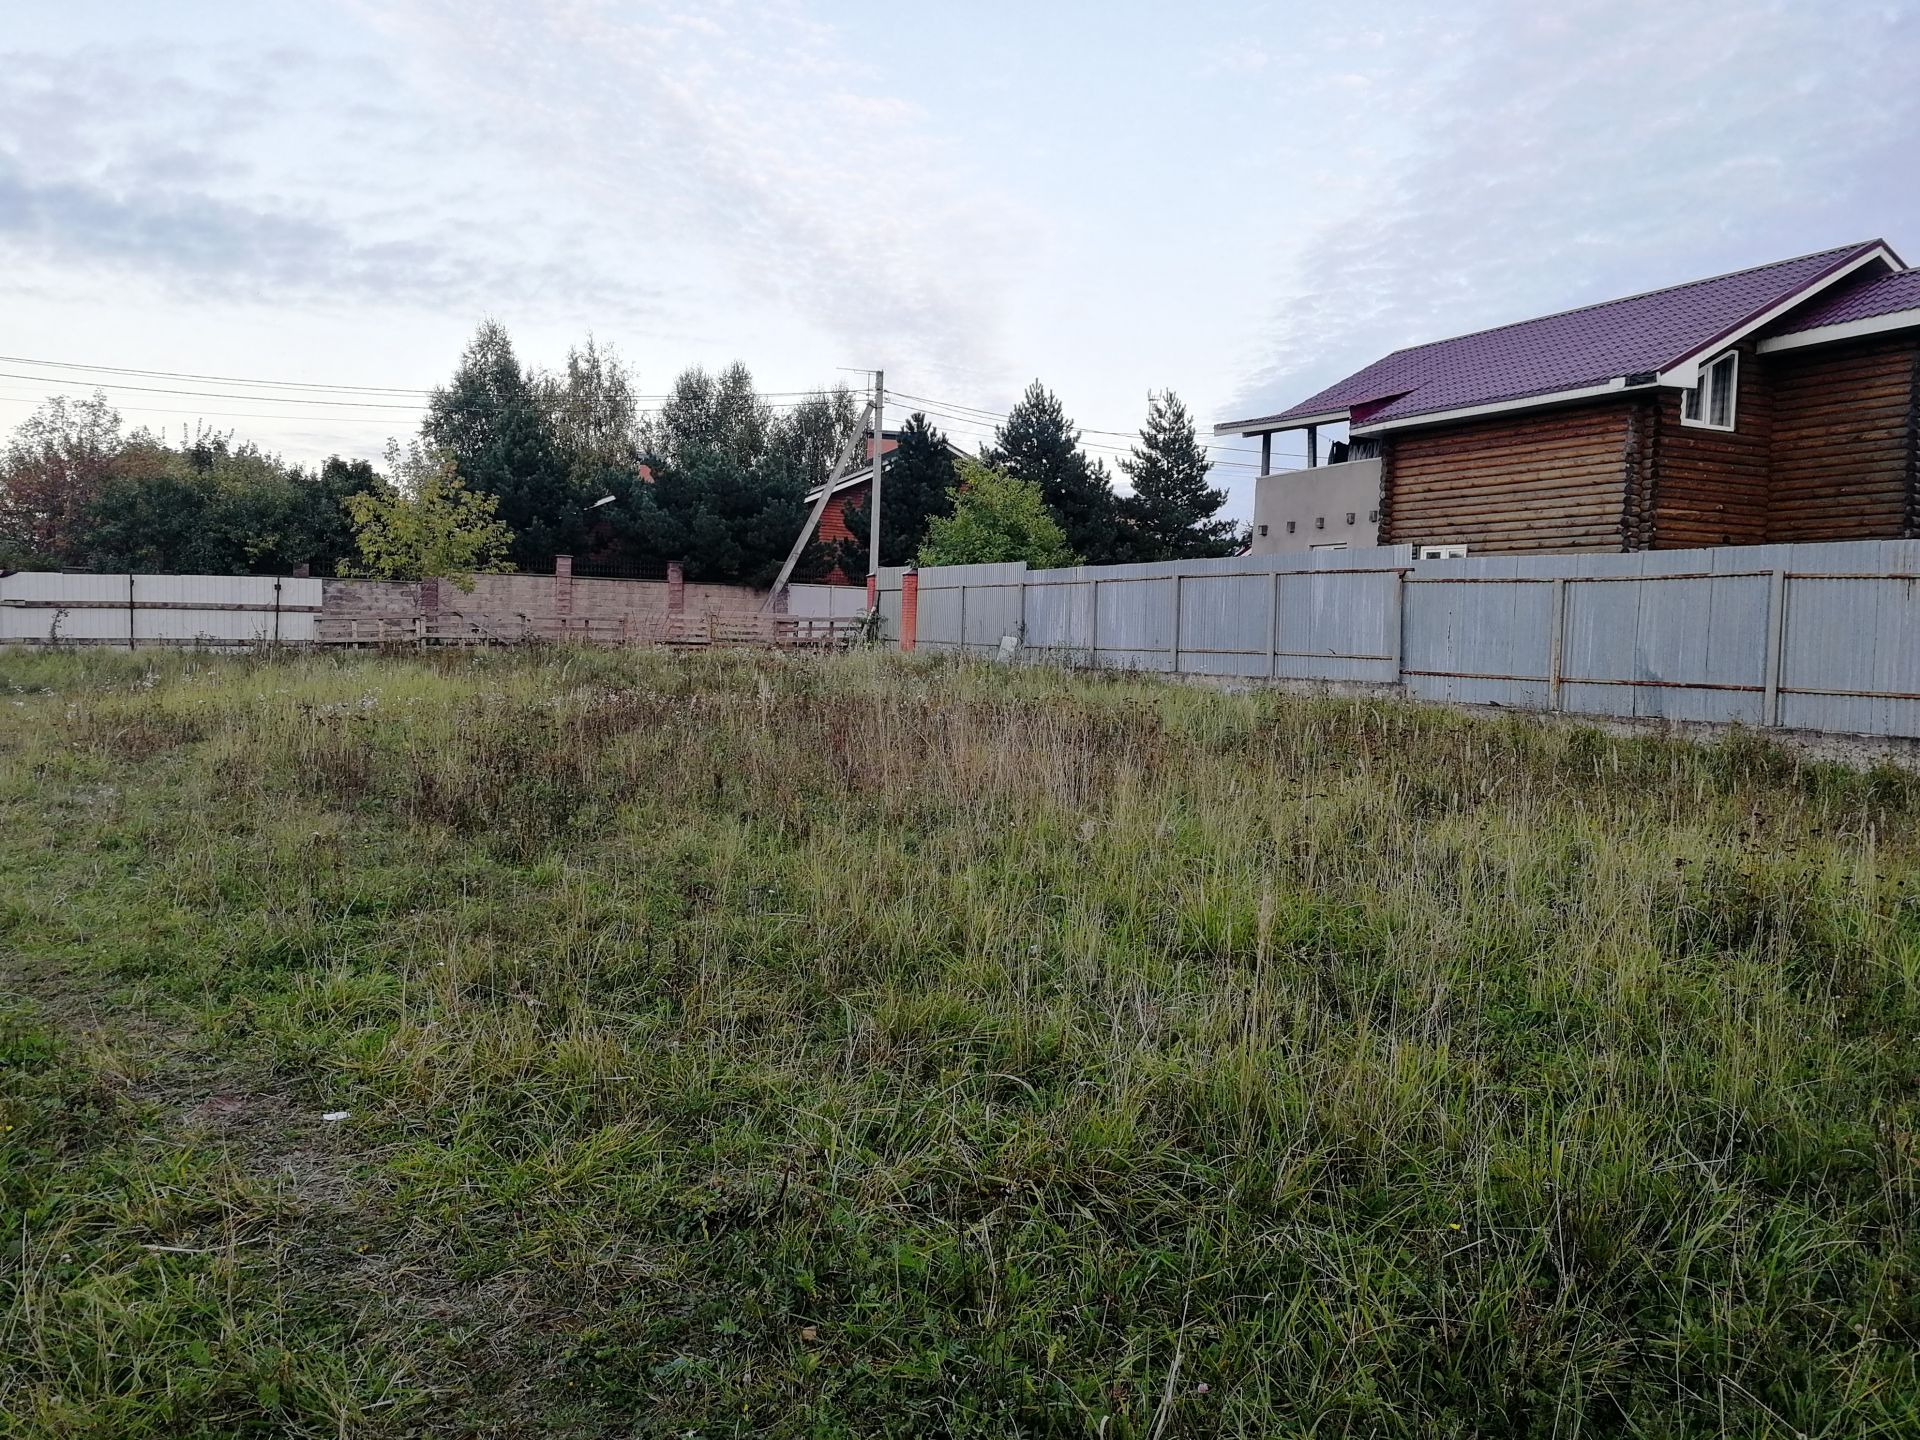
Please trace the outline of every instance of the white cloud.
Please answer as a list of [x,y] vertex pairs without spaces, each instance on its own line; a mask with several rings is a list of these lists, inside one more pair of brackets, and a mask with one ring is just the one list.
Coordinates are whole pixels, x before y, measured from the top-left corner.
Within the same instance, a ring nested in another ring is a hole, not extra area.
[[1439,78],[1401,118],[1409,146],[1285,257],[1274,278],[1275,306],[1249,356],[1250,379],[1232,406],[1239,415],[1292,402],[1394,347],[1877,235],[1920,251],[1920,195],[1910,182],[1920,143],[1920,87],[1912,84],[1920,33],[1912,3],[1850,9],[1733,2],[1706,18],[1696,9],[1621,0],[1585,0],[1552,8],[1494,5],[1467,28],[1422,36],[1423,68],[1399,73]]

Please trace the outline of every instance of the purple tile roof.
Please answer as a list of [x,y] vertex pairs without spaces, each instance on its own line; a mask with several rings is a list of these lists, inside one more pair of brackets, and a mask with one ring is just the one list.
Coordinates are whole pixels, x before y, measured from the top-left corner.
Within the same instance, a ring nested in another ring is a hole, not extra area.
[[1870,241],[1397,351],[1283,412],[1220,427],[1224,429],[1250,429],[1334,414],[1372,423],[1513,400],[1600,384],[1632,373],[1665,369],[1746,325],[1876,248],[1882,242]]
[[1793,334],[1825,326],[1872,318],[1909,310],[1920,311],[1920,270],[1903,270],[1884,274],[1856,283],[1848,283],[1816,298],[1763,333],[1770,335]]

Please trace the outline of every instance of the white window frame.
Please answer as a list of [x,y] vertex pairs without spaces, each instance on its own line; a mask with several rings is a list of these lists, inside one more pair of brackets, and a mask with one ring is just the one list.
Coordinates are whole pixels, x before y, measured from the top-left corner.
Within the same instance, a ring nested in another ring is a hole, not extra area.
[[[1726,352],[1701,366],[1698,380],[1694,386],[1681,392],[1680,419],[1684,426],[1732,433],[1737,427],[1737,403],[1739,379],[1739,351]],[[1714,379],[1724,366],[1728,375],[1726,395],[1726,419],[1723,424],[1711,418]]]
[[1430,544],[1416,546],[1416,558],[1420,560],[1439,560],[1461,558],[1466,558],[1469,553],[1469,546],[1462,544]]

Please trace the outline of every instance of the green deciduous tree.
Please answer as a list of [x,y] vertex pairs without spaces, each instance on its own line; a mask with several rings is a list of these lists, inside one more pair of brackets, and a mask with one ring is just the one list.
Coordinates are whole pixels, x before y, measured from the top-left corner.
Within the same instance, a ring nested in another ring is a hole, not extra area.
[[[806,490],[824,483],[844,443],[862,419],[863,408],[847,388],[839,385],[832,390],[806,396],[769,427],[768,451],[794,472]],[[858,468],[862,457],[857,449],[853,456],[853,468]]]
[[1017,479],[1036,483],[1074,550],[1092,564],[1114,563],[1130,558],[1119,503],[1103,463],[1090,461],[1079,446],[1080,432],[1067,417],[1058,399],[1036,379],[997,430],[984,456],[988,464]]
[[1231,555],[1244,546],[1245,536],[1235,522],[1213,518],[1228,499],[1227,491],[1207,485],[1210,463],[1191,416],[1177,396],[1169,391],[1153,398],[1139,440],[1119,465],[1132,481],[1133,493],[1121,500],[1122,515],[1130,529],[1133,558],[1146,562]]
[[951,514],[932,517],[917,560],[923,566],[1024,561],[1031,568],[1055,568],[1079,563],[1077,557],[1036,483],[1013,477],[972,460],[961,461]]
[[667,400],[642,429],[642,446],[648,456],[671,465],[686,461],[697,454],[718,456],[745,470],[766,455],[775,426],[773,410],[755,391],[752,377],[745,365],[737,362],[714,375],[701,367],[688,368],[677,377]]
[[[922,413],[913,413],[899,433],[897,446],[884,459],[881,499],[881,564],[894,567],[911,563],[926,537],[933,518],[952,514],[954,489],[957,479],[956,458],[950,444]],[[870,506],[865,496],[845,509],[845,521],[855,537],[838,545],[839,566],[856,584],[864,581],[868,571]]]
[[474,574],[508,571],[507,556],[514,538],[509,528],[497,517],[497,497],[467,490],[452,456],[412,446],[403,451],[396,441],[388,446],[388,480],[377,491],[350,496],[345,503],[354,523],[360,559],[352,571],[373,578],[396,580],[449,579],[464,589],[472,589]]
[[285,573],[304,563],[328,568],[354,552],[353,532],[342,501],[379,485],[367,462],[329,459],[316,476],[227,433],[205,430],[184,436],[177,447],[144,430],[127,437],[110,459],[107,476],[87,511],[82,563],[99,570],[220,574]]
[[[543,568],[556,553],[573,553],[587,537],[586,506],[591,500],[562,443],[554,388],[520,365],[508,332],[490,319],[479,325],[448,385],[433,391],[421,433],[428,448],[448,455],[466,491],[496,497],[499,518],[513,533],[511,559],[523,568]],[[582,434],[600,435],[598,419],[576,417]]]

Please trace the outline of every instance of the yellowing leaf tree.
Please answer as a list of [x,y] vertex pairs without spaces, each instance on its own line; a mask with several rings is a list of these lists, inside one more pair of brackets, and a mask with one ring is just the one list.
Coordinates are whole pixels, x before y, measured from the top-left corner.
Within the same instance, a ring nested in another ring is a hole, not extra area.
[[497,497],[468,491],[457,474],[451,455],[390,442],[387,451],[387,478],[377,491],[348,496],[344,502],[353,521],[360,558],[350,572],[371,578],[397,580],[448,579],[464,590],[472,590],[474,574],[510,571],[506,556],[514,534],[496,515]]

